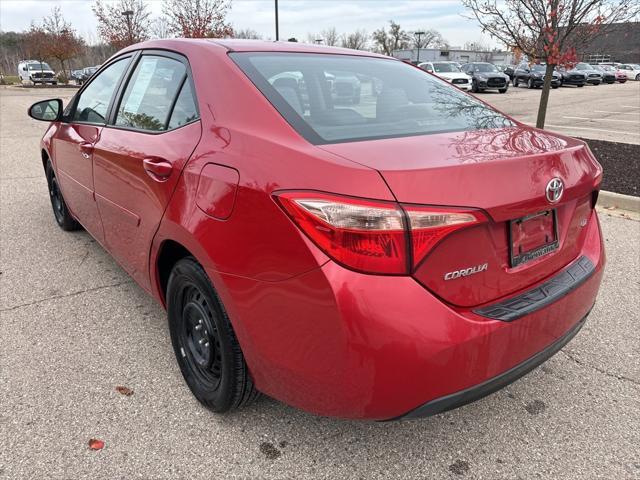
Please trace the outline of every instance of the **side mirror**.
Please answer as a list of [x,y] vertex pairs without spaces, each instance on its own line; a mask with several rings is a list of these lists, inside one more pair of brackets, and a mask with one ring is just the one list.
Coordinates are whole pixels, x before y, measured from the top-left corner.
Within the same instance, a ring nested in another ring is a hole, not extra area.
[[28,115],[32,118],[36,120],[51,122],[61,120],[63,109],[62,99],[49,99],[51,100],[46,100],[35,103],[29,108]]

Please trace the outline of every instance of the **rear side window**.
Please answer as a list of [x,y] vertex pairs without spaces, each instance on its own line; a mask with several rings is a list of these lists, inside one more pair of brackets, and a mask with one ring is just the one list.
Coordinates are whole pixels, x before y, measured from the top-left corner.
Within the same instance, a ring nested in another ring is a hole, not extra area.
[[170,129],[178,128],[191,122],[198,118],[198,114],[194,98],[192,92],[191,84],[187,78],[183,85],[174,107],[168,127]]
[[95,77],[87,87],[81,92],[71,121],[105,124],[108,109],[111,99],[118,84],[129,62],[130,58],[125,58],[116,61],[107,67]]
[[115,122],[117,126],[150,131],[163,131],[168,129],[170,115],[179,91],[187,78],[186,66],[180,61],[165,57],[144,55],[139,61],[128,83],[119,106]]
[[511,121],[486,105],[445,82],[403,62],[389,59],[346,55],[286,53],[238,53],[230,54],[233,59],[286,120],[305,138],[313,144],[333,143],[428,134],[449,131],[459,131],[513,126]]

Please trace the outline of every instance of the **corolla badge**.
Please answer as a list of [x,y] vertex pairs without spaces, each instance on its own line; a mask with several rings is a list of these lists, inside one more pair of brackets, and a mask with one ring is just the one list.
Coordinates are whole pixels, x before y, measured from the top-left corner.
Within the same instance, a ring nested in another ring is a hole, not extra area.
[[488,262],[483,264],[472,267],[466,268],[446,273],[444,276],[444,280],[446,281],[475,274],[488,270]]
[[563,195],[564,189],[564,183],[559,177],[555,177],[549,181],[546,187],[546,196],[547,200],[551,203],[555,203],[559,201]]

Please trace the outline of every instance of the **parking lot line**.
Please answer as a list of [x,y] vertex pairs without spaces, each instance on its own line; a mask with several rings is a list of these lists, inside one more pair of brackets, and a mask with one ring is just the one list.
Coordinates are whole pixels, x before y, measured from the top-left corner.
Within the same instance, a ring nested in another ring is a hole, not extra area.
[[[550,127],[555,129],[576,130],[580,130],[600,132],[616,134],[620,134],[620,132],[618,131],[604,130],[599,128],[579,127],[559,125],[546,124],[545,127]],[[640,137],[640,133],[630,132],[625,132],[625,135],[632,135]],[[530,125],[535,126],[535,123]]]
[[562,118],[569,119],[585,120],[592,121],[609,121],[625,123],[632,123],[636,124],[640,123],[640,121],[636,120],[624,120],[605,118],[597,118],[597,119],[585,117],[565,116]]
[[625,108],[640,109],[640,107],[636,106],[633,106],[623,105],[620,107]]
[[606,113],[613,114],[632,115],[640,115],[640,112],[620,112],[610,111],[594,110],[595,113]]

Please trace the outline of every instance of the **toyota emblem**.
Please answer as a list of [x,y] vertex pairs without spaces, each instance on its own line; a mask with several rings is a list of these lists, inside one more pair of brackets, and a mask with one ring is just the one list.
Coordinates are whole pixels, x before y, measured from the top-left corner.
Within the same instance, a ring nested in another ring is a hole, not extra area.
[[546,196],[547,200],[551,203],[555,203],[559,201],[563,195],[564,189],[564,183],[560,178],[556,177],[549,181],[546,187]]

